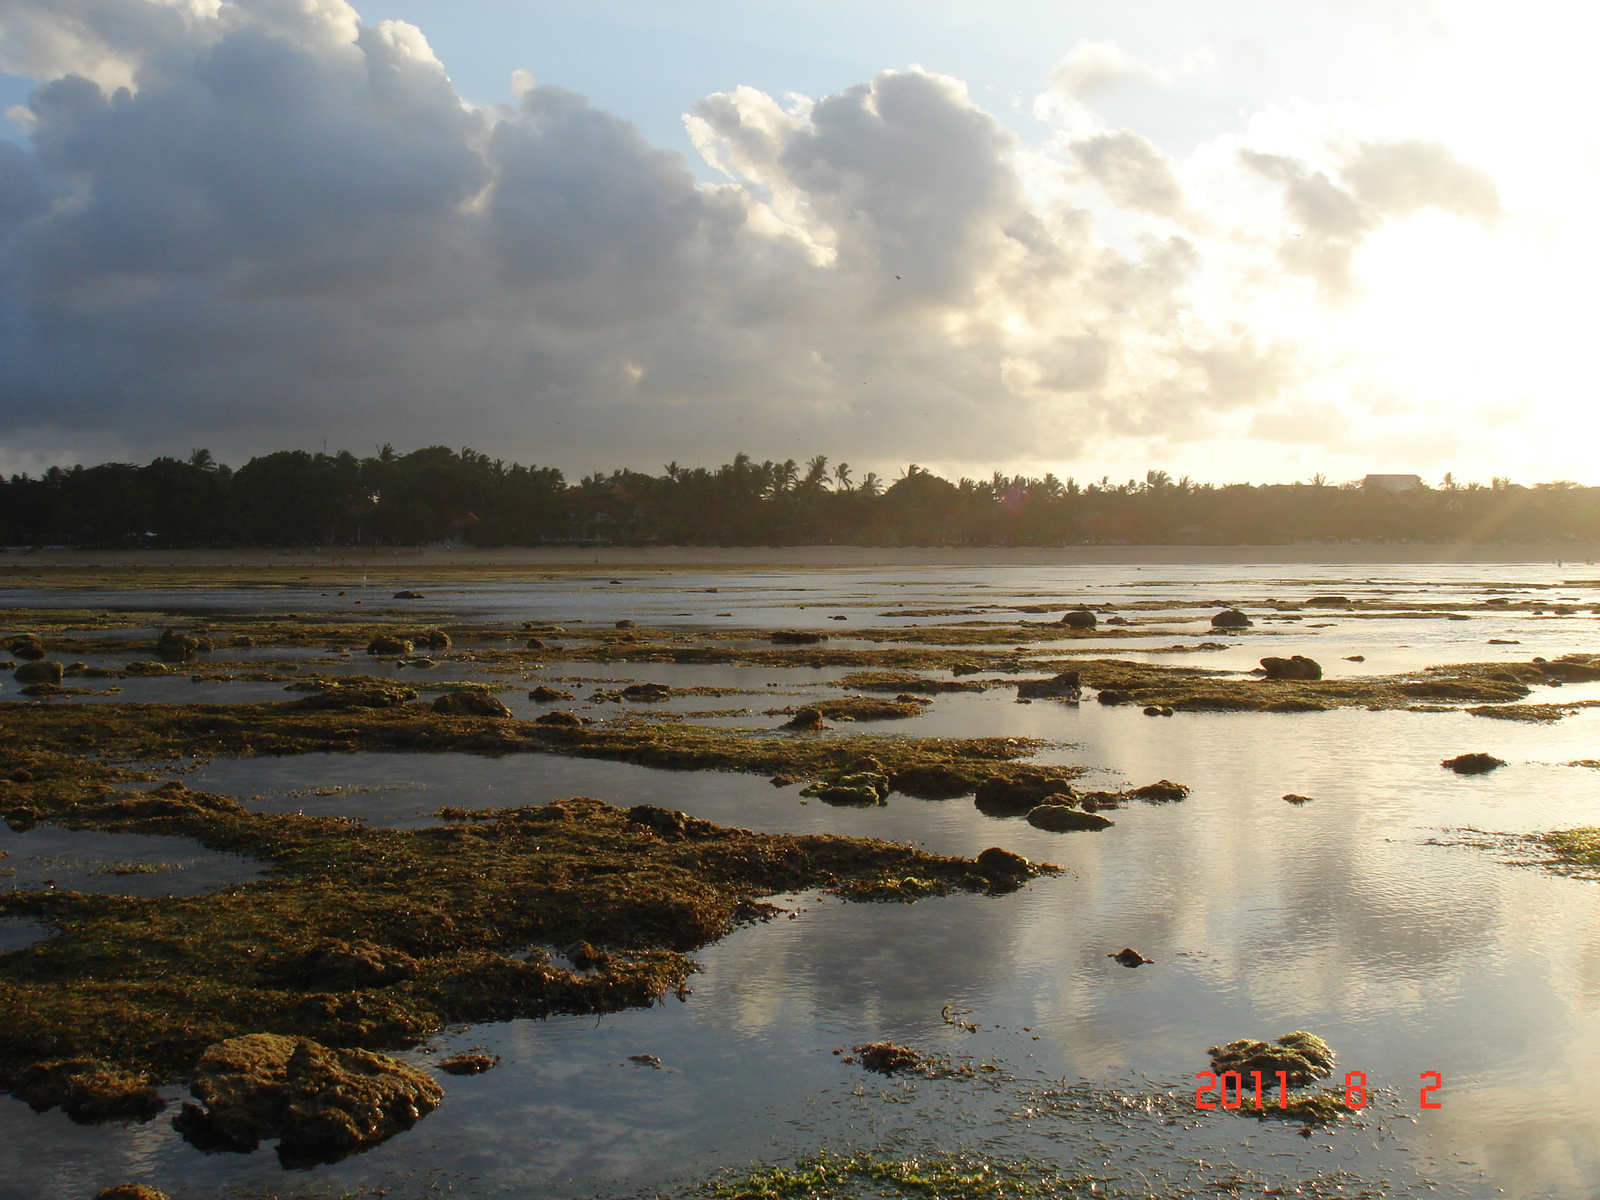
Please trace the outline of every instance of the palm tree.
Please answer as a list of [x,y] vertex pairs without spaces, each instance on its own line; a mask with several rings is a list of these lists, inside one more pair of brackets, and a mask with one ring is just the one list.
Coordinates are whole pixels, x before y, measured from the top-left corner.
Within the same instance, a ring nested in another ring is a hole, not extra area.
[[875,496],[880,494],[883,489],[882,482],[874,472],[869,471],[862,481],[857,490],[863,493]]
[[835,469],[835,477],[839,491],[851,491],[851,470],[848,463],[842,461]]
[[827,458],[823,455],[817,455],[808,461],[806,474],[800,486],[806,490],[820,490],[826,488],[828,476],[827,467]]

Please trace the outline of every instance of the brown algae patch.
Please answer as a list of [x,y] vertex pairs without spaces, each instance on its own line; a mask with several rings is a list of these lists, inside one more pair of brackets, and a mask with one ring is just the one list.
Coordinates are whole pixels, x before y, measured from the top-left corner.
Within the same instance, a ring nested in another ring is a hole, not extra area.
[[921,1200],[999,1200],[1093,1194],[1094,1185],[1105,1180],[1083,1175],[1065,1176],[1033,1164],[1003,1162],[964,1154],[932,1154],[898,1158],[861,1152],[842,1154],[824,1150],[786,1165],[768,1165],[747,1172],[720,1176],[703,1185],[697,1194],[710,1200],[801,1200],[859,1200],[870,1197],[906,1197]]
[[[14,1085],[35,1065],[94,1056],[105,1068],[160,1080],[190,1071],[208,1046],[257,1032],[369,1050],[413,1043],[445,1024],[646,1006],[685,987],[695,968],[687,953],[770,911],[760,897],[818,887],[849,899],[910,900],[957,891],[1000,892],[1057,869],[1007,855],[1000,871],[983,861],[931,855],[906,846],[843,837],[765,835],[727,828],[647,805],[624,811],[590,798],[470,814],[470,819],[422,830],[369,829],[345,820],[248,812],[230,799],[193,792],[174,782],[150,792],[109,791],[55,808],[54,819],[72,827],[187,835],[213,848],[251,855],[270,865],[271,879],[203,896],[156,899],[46,892],[0,894],[0,915],[33,918],[55,930],[53,937],[0,958],[0,1072]],[[543,947],[584,944],[598,948],[580,972],[557,967]]]

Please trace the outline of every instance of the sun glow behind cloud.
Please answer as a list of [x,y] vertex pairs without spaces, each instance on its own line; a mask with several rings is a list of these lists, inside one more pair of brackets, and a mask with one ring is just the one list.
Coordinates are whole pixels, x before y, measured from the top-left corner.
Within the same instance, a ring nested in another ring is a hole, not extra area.
[[1589,479],[1597,410],[1585,335],[1594,322],[1596,140],[1572,115],[1594,109],[1581,29],[1555,37],[1557,11],[1538,9],[1508,32],[1502,11],[1455,6],[1408,16],[1436,26],[1396,76],[1357,101],[1268,100],[1180,150],[1105,113],[1179,107],[1227,88],[1231,52],[1206,43],[1144,59],[1119,41],[1089,37],[1067,46],[1030,110],[1052,131],[1025,144],[952,77],[909,67],[814,100],[739,87],[707,96],[684,119],[719,182],[699,183],[625,124],[563,91],[549,69],[512,80],[506,105],[464,105],[420,30],[398,21],[364,25],[342,1],[0,0],[0,63],[45,84],[21,118],[32,149],[0,155],[0,467],[210,445],[233,458],[327,434],[332,444],[462,442],[572,468],[824,452],[885,471],[913,459],[951,474],[1015,470],[1123,478],[1153,466],[1205,479],[1344,478],[1372,470]]

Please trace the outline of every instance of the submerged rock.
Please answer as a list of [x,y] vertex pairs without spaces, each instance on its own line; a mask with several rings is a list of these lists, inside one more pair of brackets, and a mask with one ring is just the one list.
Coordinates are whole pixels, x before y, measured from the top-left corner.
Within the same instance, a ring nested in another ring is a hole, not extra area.
[[12,1092],[36,1111],[43,1112],[58,1106],[77,1124],[94,1124],[121,1119],[148,1121],[165,1108],[166,1103],[145,1078],[94,1059],[77,1059],[34,1063],[22,1071],[12,1084]]
[[492,1069],[500,1064],[501,1060],[499,1055],[492,1056],[477,1052],[461,1052],[443,1060],[438,1064],[439,1069],[450,1075],[457,1076],[480,1074]]
[[185,1103],[174,1125],[186,1140],[204,1149],[252,1152],[263,1138],[280,1137],[279,1156],[286,1165],[336,1161],[408,1129],[440,1103],[443,1089],[426,1073],[386,1055],[360,1049],[332,1049],[309,1040],[270,1034],[253,1034],[210,1045],[201,1056],[190,1092],[200,1104]]
[[1460,755],[1454,758],[1443,760],[1440,765],[1459,774],[1478,774],[1485,773],[1506,765],[1506,761],[1485,753],[1478,752]]
[[891,773],[891,783],[894,789],[906,795],[924,799],[947,799],[969,794],[975,789],[968,775],[953,767],[937,763],[910,766]]
[[413,645],[411,641],[385,634],[381,634],[374,637],[368,644],[366,651],[369,655],[379,656],[398,655],[408,655],[412,653]]
[[168,1194],[152,1186],[136,1183],[125,1183],[101,1190],[93,1200],[170,1200]]
[[1265,678],[1273,680],[1300,680],[1313,681],[1322,679],[1322,667],[1314,660],[1297,654],[1289,658],[1267,657],[1261,659],[1260,663],[1265,672]]
[[412,590],[403,590],[393,594],[394,599],[408,600],[425,598],[423,593]]
[[1139,952],[1131,948],[1125,948],[1118,952],[1106,955],[1113,958],[1126,968],[1136,968],[1142,965],[1151,964],[1155,961],[1146,958]]
[[1254,1071],[1261,1071],[1264,1082],[1271,1083],[1279,1071],[1286,1072],[1290,1086],[1299,1086],[1331,1074],[1335,1058],[1334,1052],[1322,1039],[1304,1031],[1296,1031],[1277,1039],[1276,1044],[1250,1039],[1241,1039],[1208,1050],[1214,1073],[1236,1072],[1245,1080]]
[[1184,800],[1190,793],[1190,787],[1164,779],[1133,789],[1130,794],[1135,798],[1149,802],[1168,802]]
[[544,685],[540,685],[528,692],[528,698],[537,702],[546,703],[564,700],[575,700],[574,694]]
[[1283,795],[1282,799],[1286,802],[1296,806],[1301,806],[1313,802],[1313,798],[1298,794],[1291,793]]
[[1211,619],[1212,628],[1227,629],[1239,629],[1250,628],[1254,625],[1245,614],[1237,609],[1228,609],[1214,615]]
[[64,665],[54,660],[27,661],[16,668],[13,678],[15,682],[21,685],[47,684],[53,686],[60,685],[64,676]]
[[671,698],[672,692],[671,688],[666,685],[646,682],[631,684],[624,688],[621,694],[626,700],[652,702],[663,701]]
[[167,668],[163,663],[147,661],[133,661],[126,664],[123,670],[123,674],[131,676],[145,676],[164,675],[169,673]]
[[448,692],[436,698],[431,709],[436,713],[453,716],[482,716],[500,718],[508,718],[512,716],[511,710],[494,695],[485,690],[474,688]]
[[336,684],[302,699],[296,705],[301,709],[322,710],[384,709],[394,707],[416,699],[418,694],[413,688],[375,682],[368,684]]
[[1075,800],[1075,791],[1066,780],[1039,772],[1026,771],[1011,777],[991,776],[978,785],[975,795],[975,802],[979,810],[991,815],[1025,815],[1054,797],[1057,804],[1072,804]]
[[529,650],[546,650],[550,648],[548,644],[538,637],[530,637],[525,644],[525,648]]
[[780,645],[796,645],[817,644],[828,639],[826,634],[808,631],[776,631],[770,635],[769,640],[771,644]]
[[1034,808],[1027,813],[1026,820],[1034,827],[1054,832],[1062,832],[1104,829],[1113,825],[1113,821],[1096,813],[1088,812],[1064,804],[1046,804]]
[[1019,681],[1017,685],[1018,697],[1028,699],[1049,698],[1076,701],[1081,698],[1082,690],[1079,673],[1075,671],[1066,671],[1048,679]]
[[845,806],[872,806],[885,804],[890,790],[890,780],[883,774],[871,771],[860,771],[841,775],[833,780],[812,785],[802,790],[801,794],[818,798],[829,804]]
[[1132,697],[1123,692],[1112,689],[1102,689],[1097,694],[1096,698],[1099,703],[1106,706],[1118,706],[1132,703]]
[[592,724],[592,720],[564,710],[554,710],[534,718],[534,723],[556,727],[579,727]]
[[1058,624],[1076,629],[1094,629],[1097,624],[1095,613],[1085,607],[1067,612],[1060,620]]

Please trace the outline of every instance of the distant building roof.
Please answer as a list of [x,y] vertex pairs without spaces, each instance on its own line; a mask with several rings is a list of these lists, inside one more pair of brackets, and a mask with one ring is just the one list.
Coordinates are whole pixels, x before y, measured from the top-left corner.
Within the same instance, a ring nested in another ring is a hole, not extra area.
[[1363,489],[1369,491],[1380,490],[1396,493],[1423,489],[1424,485],[1421,476],[1414,474],[1367,474],[1363,480]]

